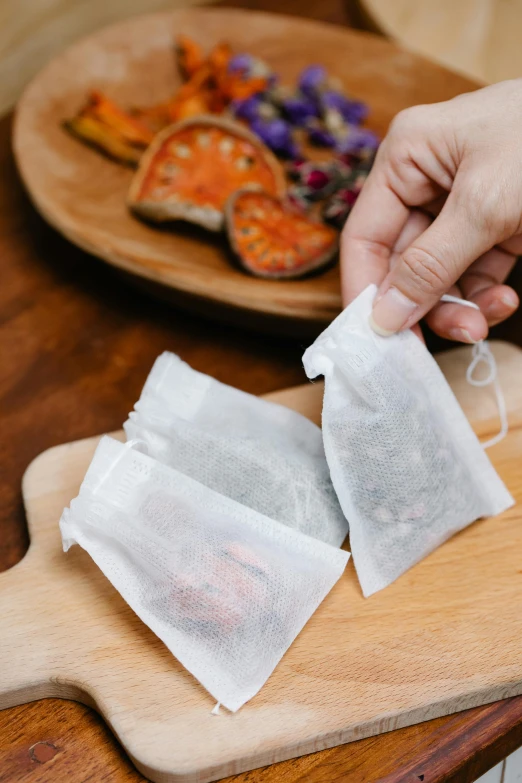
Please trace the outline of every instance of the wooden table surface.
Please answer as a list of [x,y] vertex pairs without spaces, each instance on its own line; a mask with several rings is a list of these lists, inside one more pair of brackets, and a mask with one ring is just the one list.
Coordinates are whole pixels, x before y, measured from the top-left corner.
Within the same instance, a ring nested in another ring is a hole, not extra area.
[[[163,350],[175,351],[196,368],[255,394],[304,382],[300,361],[304,343],[252,334],[232,326],[212,324],[153,300],[123,282],[112,269],[76,249],[45,225],[26,200],[15,170],[10,149],[10,117],[0,123],[0,570],[10,568],[23,556],[28,543],[20,492],[21,477],[27,465],[39,453],[52,445],[119,428],[137,397],[154,358]],[[522,744],[522,696],[396,731],[235,777],[235,783],[354,782],[472,781]],[[86,706],[59,700],[46,700],[0,712],[0,783],[28,781],[110,782],[143,781],[98,716]],[[250,6],[278,10],[344,23],[354,21],[342,0],[263,0],[262,4],[251,0]],[[522,344],[522,314],[493,330],[493,336]],[[516,287],[522,291],[522,269],[512,276]],[[431,339],[430,348],[442,348],[440,341]]]

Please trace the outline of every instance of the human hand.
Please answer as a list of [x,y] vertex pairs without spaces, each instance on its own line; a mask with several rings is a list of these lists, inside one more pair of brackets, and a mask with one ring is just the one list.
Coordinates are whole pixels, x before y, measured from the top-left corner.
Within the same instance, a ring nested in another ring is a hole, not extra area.
[[[506,319],[520,304],[515,290],[503,284],[522,249],[522,78],[497,84],[442,103],[413,107],[397,115],[379,149],[374,166],[342,232],[341,265],[343,300],[346,305],[371,282],[380,286],[371,317],[375,330],[385,335],[414,326],[424,315],[429,326],[440,336],[469,343],[486,338],[489,326]],[[454,304],[438,303],[445,292],[477,303],[481,311]]]

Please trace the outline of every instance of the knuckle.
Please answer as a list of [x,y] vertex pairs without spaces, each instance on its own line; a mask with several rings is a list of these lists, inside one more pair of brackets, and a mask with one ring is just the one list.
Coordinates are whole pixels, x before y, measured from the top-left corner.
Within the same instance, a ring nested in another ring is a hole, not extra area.
[[472,220],[480,223],[491,222],[495,214],[498,210],[498,202],[493,189],[486,186],[483,178],[479,176],[474,176],[468,183],[465,198],[465,205]]
[[390,131],[393,135],[397,134],[402,135],[425,124],[426,112],[426,107],[421,105],[402,109],[394,118],[390,126]]
[[409,281],[410,293],[414,299],[418,296],[432,295],[437,292],[448,289],[452,283],[451,269],[449,271],[442,260],[430,252],[416,247],[410,247],[403,255],[401,261],[401,276]]
[[462,195],[463,206],[467,213],[468,219],[472,227],[489,238],[493,244],[511,235],[516,232],[520,218],[520,212],[518,206],[518,199],[514,198],[508,183],[502,181],[499,177],[495,178],[478,170],[473,176],[467,178],[466,186]]

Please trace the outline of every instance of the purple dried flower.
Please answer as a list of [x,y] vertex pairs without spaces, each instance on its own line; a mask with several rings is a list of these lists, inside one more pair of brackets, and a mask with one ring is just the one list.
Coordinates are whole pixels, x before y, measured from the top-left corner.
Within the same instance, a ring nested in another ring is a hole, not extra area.
[[245,78],[260,77],[268,79],[271,84],[275,84],[276,76],[266,62],[261,59],[245,53],[240,53],[233,56],[230,60],[228,66],[229,72],[243,75]]
[[310,65],[301,72],[298,83],[300,91],[313,98],[316,95],[321,86],[325,83],[327,75],[326,70],[322,65]]
[[309,118],[318,116],[318,111],[316,105],[305,96],[295,96],[284,99],[282,102],[282,107],[289,120],[293,125],[300,126],[304,125]]
[[231,104],[231,108],[236,118],[245,120],[250,124],[257,119],[271,120],[277,117],[278,113],[276,106],[268,101],[260,94],[256,94],[244,100],[234,100]]
[[252,66],[253,58],[251,55],[244,53],[240,53],[233,56],[230,60],[228,66],[228,70],[233,73],[242,72],[249,72]]
[[369,107],[365,103],[358,101],[349,101],[345,111],[343,114],[347,122],[354,124],[360,124],[367,118],[369,111]]
[[266,143],[270,146],[279,147],[287,144],[291,137],[290,125],[282,119],[266,120],[255,118],[252,124],[252,130]]
[[299,150],[293,138],[289,124],[283,120],[279,118],[268,120],[257,118],[251,124],[251,130],[258,135],[261,140],[276,153],[292,158],[299,157]]
[[250,123],[259,118],[260,114],[261,99],[258,95],[254,95],[244,100],[234,100],[231,105],[232,110],[237,118],[245,120]]
[[336,138],[331,132],[322,125],[318,123],[308,123],[308,137],[310,142],[318,146],[327,147],[333,147],[336,143]]
[[339,153],[344,155],[349,154],[358,154],[364,151],[372,151],[377,149],[379,142],[377,135],[370,130],[365,128],[360,128],[353,125],[349,127],[345,136],[337,141],[336,147]]
[[346,122],[357,125],[361,123],[366,117],[368,113],[368,108],[364,103],[356,101],[352,101],[342,94],[332,90],[328,90],[321,93],[321,101],[323,106],[327,109],[333,109],[339,112]]

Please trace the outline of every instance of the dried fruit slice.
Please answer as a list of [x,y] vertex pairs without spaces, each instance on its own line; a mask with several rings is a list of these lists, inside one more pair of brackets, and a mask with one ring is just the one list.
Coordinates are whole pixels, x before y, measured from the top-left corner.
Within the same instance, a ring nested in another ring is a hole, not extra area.
[[153,138],[151,131],[136,118],[122,109],[113,101],[99,91],[93,89],[89,95],[88,103],[80,113],[80,116],[90,116],[94,117],[117,133],[127,142],[143,147],[149,146]]
[[123,139],[111,129],[94,117],[86,116],[77,116],[65,122],[64,127],[72,134],[85,143],[103,152],[112,159],[123,164],[135,167],[139,162],[143,149],[133,145]]
[[64,127],[71,133],[87,143],[103,151],[110,157],[119,162],[135,166],[139,160],[144,149],[151,143],[154,133],[136,117],[124,111],[116,104],[99,91],[92,90],[89,95],[87,102],[74,118],[65,122]]
[[285,188],[285,177],[281,166],[269,150],[241,124],[228,120],[202,116],[172,125],[160,133],[143,156],[129,192],[128,205],[135,213],[149,220],[159,222],[182,219],[215,231],[223,226],[225,204],[231,194],[241,188],[258,188],[274,195],[283,195]]
[[291,211],[278,199],[267,193],[243,190],[232,195],[226,207],[226,225],[230,243],[242,266],[253,275],[269,278],[297,278],[319,269],[333,260],[338,248],[338,232],[325,224]]

